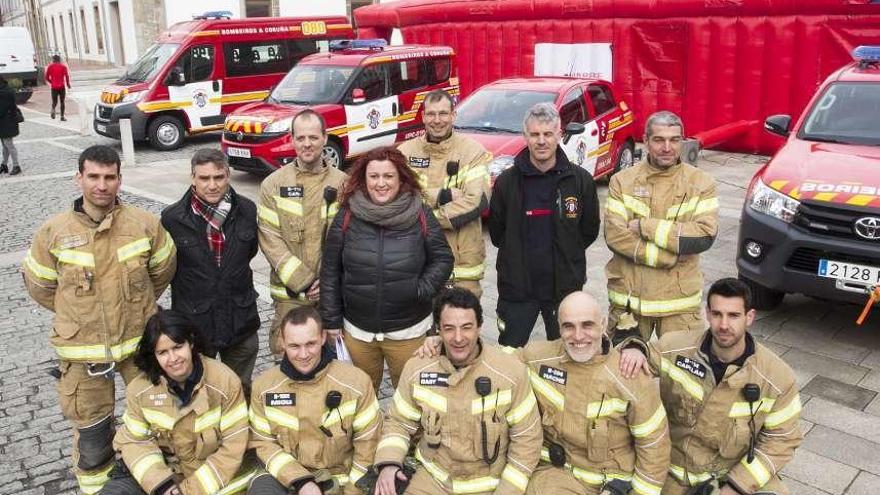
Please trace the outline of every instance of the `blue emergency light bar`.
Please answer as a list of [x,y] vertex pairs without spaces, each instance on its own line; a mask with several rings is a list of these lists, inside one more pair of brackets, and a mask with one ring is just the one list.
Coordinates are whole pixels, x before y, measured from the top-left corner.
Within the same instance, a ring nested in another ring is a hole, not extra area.
[[233,12],[226,10],[220,11],[207,11],[200,15],[194,15],[192,19],[229,19],[233,17]]
[[866,63],[873,63],[880,62],[880,46],[861,45],[854,49],[852,53],[855,60]]
[[362,49],[379,50],[387,46],[386,40],[382,39],[358,39],[354,40],[338,40],[330,41],[329,47],[330,51],[339,51],[351,49]]

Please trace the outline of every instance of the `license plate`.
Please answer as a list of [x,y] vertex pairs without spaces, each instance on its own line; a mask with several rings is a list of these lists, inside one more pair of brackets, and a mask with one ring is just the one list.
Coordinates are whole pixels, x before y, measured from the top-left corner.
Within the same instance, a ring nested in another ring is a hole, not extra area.
[[876,285],[880,284],[880,267],[875,267],[824,259],[821,259],[819,264],[818,273],[819,276],[869,285]]
[[107,130],[107,129],[106,125],[100,124],[96,124],[96,129],[100,132],[106,132]]
[[250,158],[251,154],[249,149],[245,149],[232,147],[227,147],[227,153],[229,156],[245,158]]

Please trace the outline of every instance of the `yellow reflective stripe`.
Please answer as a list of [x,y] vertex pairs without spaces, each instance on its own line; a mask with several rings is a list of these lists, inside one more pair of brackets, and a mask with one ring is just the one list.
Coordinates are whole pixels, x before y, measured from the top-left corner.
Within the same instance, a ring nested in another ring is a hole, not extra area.
[[246,403],[243,401],[231,409],[231,410],[222,415],[220,419],[220,430],[224,431],[235,425],[241,421],[248,419],[248,411]]
[[165,465],[164,457],[159,453],[151,453],[135,461],[131,467],[132,474],[139,484],[143,484],[144,478],[149,470],[158,464]]
[[265,409],[266,417],[270,423],[275,423],[286,428],[296,431],[299,431],[299,421],[297,417],[286,413],[274,407],[267,406]]
[[408,451],[409,447],[409,442],[400,436],[394,435],[383,437],[379,443],[377,447],[377,452],[382,450],[384,448],[394,448],[402,450],[404,453]]
[[259,472],[255,469],[248,473],[235,479],[228,485],[214,495],[230,495],[243,492],[246,490],[250,482],[256,475]]
[[124,262],[139,255],[151,251],[150,238],[144,237],[128,243],[117,249],[117,257],[120,262]]
[[649,206],[641,201],[632,196],[624,194],[623,197],[623,203],[626,209],[633,212],[637,215],[643,217],[651,217]]
[[358,414],[354,419],[352,425],[355,433],[361,431],[369,425],[378,416],[380,409],[378,402],[373,396],[371,402],[360,414]]
[[733,403],[728,416],[732,418],[741,417],[750,417],[753,411],[756,415],[759,412],[769,413],[775,403],[775,399],[763,397],[753,406],[748,402],[735,402]]
[[533,411],[537,404],[537,401],[533,393],[529,393],[525,399],[511,411],[507,414],[506,419],[510,426],[517,424],[527,417],[529,413]]
[[681,482],[689,484],[693,486],[706,481],[712,478],[712,474],[707,472],[701,473],[686,472],[682,467],[672,464],[668,468],[669,472]]
[[685,215],[695,209],[699,201],[699,197],[693,197],[688,200],[684,202],[671,206],[667,210],[666,219],[675,219]]
[[755,480],[758,487],[760,487],[765,485],[771,479],[771,474],[756,456],[750,464],[747,460],[747,457],[744,456],[740,462],[747,470]]
[[28,268],[31,273],[40,278],[51,281],[56,281],[58,277],[57,271],[51,268],[45,266],[37,262],[33,256],[29,248],[24,261],[24,265]]
[[455,266],[453,270],[453,277],[458,280],[479,280],[483,278],[485,269],[485,263],[481,263],[471,267],[459,266]]
[[266,469],[271,475],[277,479],[280,478],[282,470],[287,466],[296,462],[296,460],[292,455],[282,450],[280,450],[271,457],[266,465]]
[[154,409],[143,408],[142,411],[144,418],[150,425],[152,427],[153,425],[158,426],[166,430],[173,430],[176,420],[176,419],[166,414]]
[[65,263],[79,266],[95,268],[95,261],[92,253],[85,252],[68,249],[62,249],[60,250],[54,250],[50,251],[58,260],[61,263]]
[[472,400],[472,406],[471,410],[472,414],[476,415],[495,410],[497,406],[502,406],[510,404],[512,400],[512,394],[510,389],[503,389],[483,397],[477,398]]
[[797,393],[790,403],[783,408],[767,415],[763,425],[770,428],[776,427],[790,420],[800,413],[802,408],[800,399]]
[[55,350],[59,357],[66,360],[79,361],[102,361],[107,359],[108,357],[117,362],[121,361],[133,354],[136,350],[141,337],[136,337],[119,344],[108,347],[102,345],[72,346],[54,346]]
[[339,474],[335,475],[332,475],[332,478],[336,480],[337,484],[341,487],[347,485],[349,482],[349,476],[344,474]]
[[286,287],[274,285],[270,285],[270,293],[273,298],[284,300],[288,300],[292,298],[287,293]]
[[637,438],[642,438],[651,434],[659,428],[663,423],[666,416],[666,411],[662,404],[660,404],[652,416],[645,422],[635,425],[630,426],[630,430],[633,436]]
[[501,479],[506,480],[522,492],[525,492],[527,486],[529,481],[529,476],[515,468],[511,464],[507,464],[502,472]]
[[280,196],[276,196],[274,197],[277,208],[287,213],[297,216],[302,217],[303,215],[303,206],[301,202],[287,198],[284,198]]
[[282,282],[286,285],[289,281],[293,274],[299,267],[302,263],[296,256],[291,255],[281,266],[278,272],[278,275]]
[[606,209],[608,213],[613,213],[627,220],[629,219],[627,210],[624,204],[620,201],[614,198],[609,197],[606,201]]
[[166,231],[165,236],[165,241],[162,247],[153,253],[148,263],[148,267],[152,268],[168,259],[171,255],[175,245],[170,235]]
[[328,410],[324,413],[322,422],[321,424],[326,427],[339,423],[343,419],[352,416],[356,413],[357,403],[355,399],[353,399],[342,404],[337,408],[333,410]]
[[338,202],[333,202],[327,208],[326,206],[321,208],[321,218],[325,220],[328,219],[333,219],[338,212],[340,207]]
[[704,199],[699,202],[696,207],[694,211],[694,217],[712,211],[719,209],[719,203],[718,198],[714,197],[712,198]]
[[467,480],[462,480],[454,479],[452,482],[452,492],[456,494],[467,494],[494,491],[500,482],[499,478],[488,476]]
[[445,482],[448,478],[448,474],[441,468],[432,462],[425,459],[422,455],[419,449],[417,447],[415,454],[416,459],[423,465],[428,472],[433,478],[441,483]]
[[434,409],[438,412],[445,413],[447,412],[447,401],[445,397],[430,390],[420,385],[413,385],[413,399],[423,403]]
[[553,386],[531,370],[529,368],[529,376],[533,389],[546,399],[561,412],[563,410],[565,400],[564,395]]
[[[566,469],[570,470],[575,477],[584,482],[589,484],[600,485],[604,483],[609,479],[618,479],[626,481],[631,481],[631,475],[616,473],[601,473],[589,471],[573,466],[570,463],[566,462],[564,466]],[[546,462],[550,462],[549,452],[547,447],[542,447],[540,458]]]
[[616,306],[625,307],[628,300],[632,310],[643,315],[650,315],[685,311],[683,310],[699,307],[702,297],[701,291],[680,299],[658,300],[654,301],[641,299],[636,296],[630,296],[608,289],[609,301]]
[[628,405],[628,401],[625,401],[618,398],[605,398],[604,400],[592,402],[587,405],[587,418],[598,418],[613,415],[611,414],[618,413],[623,414],[626,412]]
[[100,471],[89,474],[80,473],[76,475],[77,481],[80,488],[83,493],[89,495],[97,493],[100,491],[109,479],[109,474],[115,465],[111,463],[110,465],[100,470]]
[[464,176],[463,183],[468,183],[474,180],[481,180],[488,177],[488,169],[484,166],[476,166],[467,171]]
[[353,464],[348,475],[351,482],[355,483],[361,479],[365,474],[366,476],[366,471],[362,470],[363,469],[358,468],[356,464]]
[[209,494],[213,494],[221,488],[220,480],[216,476],[211,468],[209,464],[204,464],[195,471],[195,475],[204,491]]
[[258,217],[276,228],[280,228],[280,220],[278,215],[276,211],[262,205],[258,205]]
[[263,417],[256,413],[254,409],[249,410],[249,422],[252,427],[256,430],[267,435],[271,435],[271,427],[268,421]]
[[148,424],[140,421],[134,418],[126,411],[122,416],[123,423],[131,435],[138,439],[145,439],[151,435],[151,431]]
[[396,410],[407,419],[414,421],[419,421],[421,418],[421,411],[416,408],[403,398],[399,391],[395,391],[393,398],[393,403]]
[[652,267],[656,267],[659,254],[659,249],[657,245],[651,242],[647,242],[645,248],[645,265]]
[[666,358],[661,358],[661,374],[665,374],[678,383],[691,395],[702,402],[704,393],[702,385],[693,379],[683,370],[675,366]]
[[654,239],[657,246],[662,249],[666,249],[668,245],[669,237],[672,230],[674,223],[669,220],[659,220],[655,233]]
[[195,419],[194,426],[195,432],[200,432],[204,430],[215,426],[220,423],[221,411],[220,407],[218,406],[199,416]]
[[631,483],[632,483],[632,488],[634,492],[640,495],[660,495],[662,490],[662,486],[651,483],[644,479],[636,472],[633,476]]

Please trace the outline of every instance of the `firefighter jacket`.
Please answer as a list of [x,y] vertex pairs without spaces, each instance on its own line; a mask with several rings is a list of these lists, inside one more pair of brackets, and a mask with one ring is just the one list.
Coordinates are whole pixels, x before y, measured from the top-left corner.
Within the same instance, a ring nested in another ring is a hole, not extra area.
[[[254,381],[250,414],[251,437],[249,447],[254,449],[270,474],[286,487],[312,479],[316,470],[327,470],[343,489],[342,493],[354,495],[361,492],[354,485],[371,467],[381,431],[382,415],[371,380],[363,371],[349,364],[334,360],[312,378],[304,381],[294,380],[282,371],[281,366],[272,367]],[[334,391],[342,395],[337,407],[328,410],[328,397]]]
[[157,309],[156,300],[169,284],[176,270],[176,250],[171,237],[161,226],[158,218],[141,209],[119,203],[99,222],[95,222],[83,211],[83,202],[82,198],[75,201],[73,209],[52,217],[39,228],[23,263],[23,275],[28,292],[39,304],[56,314],[50,339],[60,360],[87,362],[119,362],[133,354],[141,338],[146,321]]
[[[714,180],[706,173],[688,164],[681,162],[666,169],[655,168],[645,160],[635,166],[614,175],[610,180],[605,219],[605,240],[613,255],[606,267],[609,297],[612,306],[626,307],[628,299],[633,311],[638,314],[655,317],[697,311],[701,302],[702,277],[699,265],[699,254],[712,246],[717,232],[717,212],[719,207]],[[639,235],[628,230],[628,223],[636,218],[639,222]]]
[[[778,474],[791,459],[802,438],[799,423],[801,404],[793,371],[783,360],[761,344],[755,343],[755,353],[747,358],[742,367],[730,365],[718,386],[707,356],[701,349],[702,342],[712,337],[708,331],[704,333],[694,332],[672,332],[651,343],[650,358],[652,367],[659,372],[661,396],[668,413],[672,449],[669,473],[685,485],[695,485],[712,477],[724,477],[744,493],[756,492]],[[746,384],[757,384],[760,389],[760,400],[751,404],[744,399],[743,390]],[[749,423],[753,412],[757,438],[753,461],[748,461],[750,430]]]
[[[487,166],[493,157],[479,143],[472,139],[454,132],[450,137],[439,143],[431,143],[423,136],[408,140],[399,146],[400,151],[407,157],[409,166],[417,175],[424,192],[425,203],[434,208],[434,213],[443,229],[455,259],[453,280],[480,281],[484,274],[485,247],[480,219],[482,211],[488,207],[488,175]],[[462,196],[440,205],[442,190],[457,190]],[[458,165],[448,165],[451,161]]]
[[259,245],[271,268],[270,291],[274,300],[285,301],[294,298],[307,301],[304,293],[318,277],[322,250],[326,230],[338,210],[337,198],[347,176],[339,170],[326,164],[314,171],[301,168],[298,160],[270,174],[262,183],[258,207]]
[[584,364],[569,359],[562,340],[529,343],[521,352],[529,370],[529,375],[542,415],[544,435],[542,463],[551,463],[550,449],[554,444],[564,448],[565,465],[580,482],[599,488],[613,478],[631,481],[633,493],[644,495],[659,495],[666,478],[670,449],[666,415],[655,380],[640,373],[634,379],[625,379],[619,373],[620,353],[603,340],[603,351]]
[[[515,356],[506,354],[498,348],[481,344],[481,353],[471,365],[457,370],[444,355],[429,359],[413,358],[406,364],[386,418],[374,465],[402,465],[409,448],[410,440],[420,427],[423,432],[414,453],[426,471],[449,493],[471,493],[522,494],[539,459],[542,434],[538,407],[530,385],[525,367]],[[478,378],[490,381],[482,397],[477,391],[476,382]]]
[[248,441],[248,411],[238,375],[219,362],[201,355],[203,370],[201,380],[195,385],[191,401],[181,408],[180,400],[170,391],[166,376],[160,376],[158,384],[152,384],[144,373],[128,384],[126,392],[126,409],[113,444],[135,479],[148,494],[172,478],[178,483],[184,495],[202,495],[234,493],[248,482],[247,476],[236,478]]

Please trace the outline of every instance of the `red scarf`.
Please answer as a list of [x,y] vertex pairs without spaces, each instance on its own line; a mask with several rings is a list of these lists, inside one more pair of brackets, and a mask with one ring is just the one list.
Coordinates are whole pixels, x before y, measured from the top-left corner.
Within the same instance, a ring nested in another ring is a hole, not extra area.
[[192,194],[191,207],[194,213],[204,219],[207,225],[206,230],[207,240],[209,248],[213,254],[217,265],[221,264],[223,250],[225,242],[225,235],[222,230],[223,225],[231,208],[231,194],[228,190],[223,199],[215,205],[210,204],[205,202],[193,192]]

